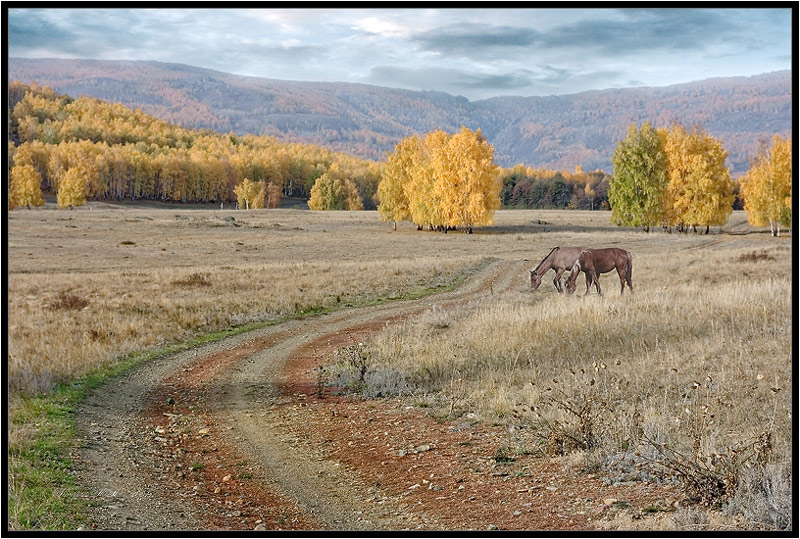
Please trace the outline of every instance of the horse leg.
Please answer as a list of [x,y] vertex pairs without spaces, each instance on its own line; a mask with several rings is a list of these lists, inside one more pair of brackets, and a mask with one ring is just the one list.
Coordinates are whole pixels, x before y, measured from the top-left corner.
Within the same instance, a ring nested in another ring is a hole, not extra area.
[[587,269],[587,271],[584,271],[586,288],[585,295],[589,295],[590,287],[592,283],[592,278],[590,273]]
[[561,277],[564,271],[563,267],[562,269],[560,269],[556,270],[556,274],[555,277],[553,281],[554,285],[559,293],[563,293],[563,290],[561,282]]
[[594,283],[596,288],[599,295],[602,296],[604,295],[599,284],[599,280],[597,275],[594,270],[594,269],[591,270],[592,276],[592,280]]

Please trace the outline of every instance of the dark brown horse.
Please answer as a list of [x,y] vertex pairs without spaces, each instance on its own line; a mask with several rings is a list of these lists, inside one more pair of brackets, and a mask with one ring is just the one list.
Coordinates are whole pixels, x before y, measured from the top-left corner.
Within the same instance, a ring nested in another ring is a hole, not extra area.
[[598,275],[616,269],[621,282],[621,293],[623,295],[626,281],[632,294],[633,291],[631,278],[632,276],[632,256],[630,252],[617,248],[606,248],[604,249],[585,249],[579,255],[572,268],[566,283],[567,292],[572,295],[576,288],[576,280],[580,271],[585,273],[587,281],[587,295],[589,290],[589,283],[593,281],[599,295],[603,295],[599,282]]
[[[582,247],[555,247],[551,251],[539,264],[535,269],[530,271],[530,285],[531,291],[535,291],[539,286],[545,273],[552,268],[556,273],[553,283],[559,293],[563,292],[561,281],[562,274],[573,266],[579,255],[585,249]],[[589,283],[587,279],[587,292],[589,287]]]

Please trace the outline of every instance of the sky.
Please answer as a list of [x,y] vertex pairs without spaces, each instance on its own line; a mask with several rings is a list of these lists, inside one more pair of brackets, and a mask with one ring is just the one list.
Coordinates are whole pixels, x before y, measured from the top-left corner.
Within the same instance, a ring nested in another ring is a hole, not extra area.
[[417,90],[433,90],[463,96],[473,101],[501,95],[541,96],[570,94],[588,90],[637,86],[662,86],[714,77],[745,76],[792,68],[791,9],[742,9],[730,7],[710,8],[648,8],[640,2],[635,8],[606,9],[570,8],[524,9],[371,8],[215,9],[149,9],[135,8],[9,9],[8,50],[9,57],[126,60],[151,60],[192,65],[240,75],[289,80],[351,82]]

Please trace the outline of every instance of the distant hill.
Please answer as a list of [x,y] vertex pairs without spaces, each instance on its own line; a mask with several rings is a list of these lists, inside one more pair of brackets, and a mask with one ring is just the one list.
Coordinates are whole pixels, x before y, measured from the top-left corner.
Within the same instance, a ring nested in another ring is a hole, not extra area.
[[761,141],[775,135],[792,136],[792,73],[787,70],[750,77],[721,78],[664,87],[599,90],[561,96],[537,97],[506,96],[471,102],[465,98],[438,92],[411,91],[359,84],[288,81],[239,76],[191,66],[153,62],[9,58],[8,81],[35,82],[74,97],[86,95],[124,104],[185,127],[274,136],[280,140],[313,143],[366,158],[383,159],[403,137],[440,128],[452,132],[463,126],[481,130],[495,148],[497,162],[505,167],[516,164],[570,171],[580,164],[586,170],[600,168],[611,172],[611,153],[632,122],[650,121],[659,128],[676,121],[685,125],[700,124],[722,141],[729,154],[728,163],[735,177],[745,172]]

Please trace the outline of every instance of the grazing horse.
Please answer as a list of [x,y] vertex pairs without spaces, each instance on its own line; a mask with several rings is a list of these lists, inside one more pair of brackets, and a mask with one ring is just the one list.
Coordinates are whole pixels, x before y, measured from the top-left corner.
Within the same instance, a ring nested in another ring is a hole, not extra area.
[[623,294],[626,281],[632,294],[633,291],[631,278],[632,276],[632,257],[630,252],[617,248],[607,248],[605,249],[586,249],[582,251],[573,265],[566,283],[567,292],[571,294],[575,292],[578,274],[583,270],[587,280],[587,295],[589,291],[589,283],[594,282],[599,295],[603,295],[598,278],[599,274],[610,272],[612,269],[616,269],[621,282],[621,294]]
[[[535,291],[541,283],[544,274],[552,268],[556,273],[553,283],[559,293],[563,292],[561,281],[562,274],[573,266],[579,255],[584,248],[580,247],[555,247],[551,251],[539,264],[535,269],[530,271],[531,291]],[[589,287],[588,274],[587,276],[587,292]]]

